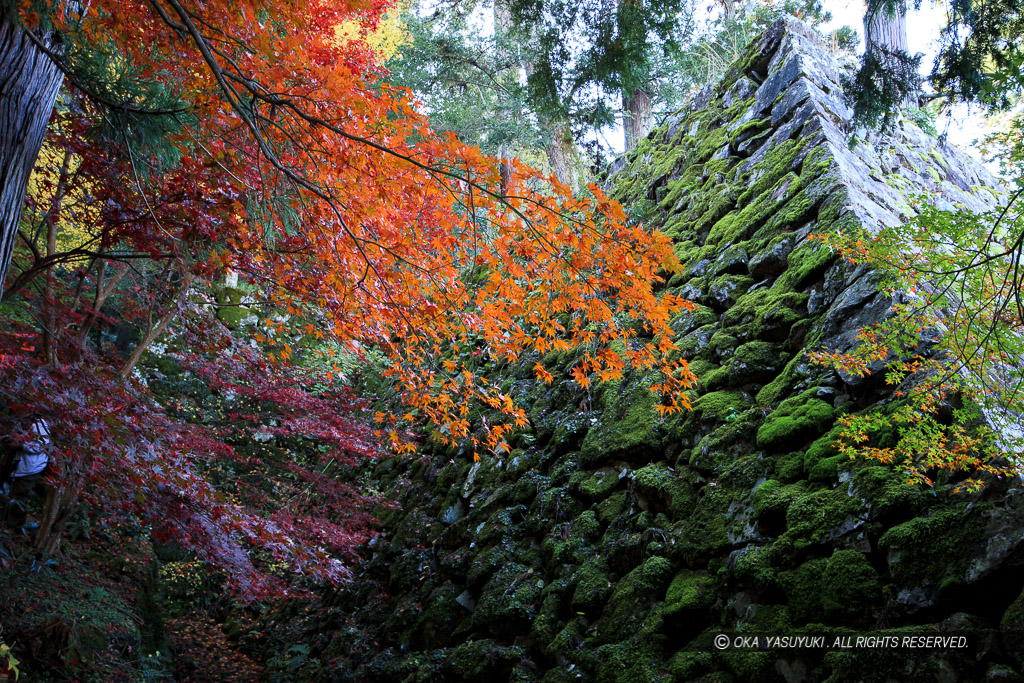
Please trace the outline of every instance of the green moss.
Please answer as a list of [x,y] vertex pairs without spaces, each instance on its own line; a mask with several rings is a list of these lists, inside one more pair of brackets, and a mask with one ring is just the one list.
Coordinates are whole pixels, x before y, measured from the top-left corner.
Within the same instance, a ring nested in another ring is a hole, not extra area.
[[682,570],[672,580],[666,592],[664,602],[661,608],[664,616],[673,616],[706,621],[708,617],[708,613],[716,598],[717,582],[706,572],[687,570]]
[[721,305],[726,306],[732,306],[741,296],[747,292],[754,283],[754,279],[744,275],[720,275],[711,282],[709,288],[710,295],[712,299]]
[[802,289],[822,278],[829,266],[838,258],[837,254],[825,248],[814,242],[806,241],[791,252],[788,258],[789,269],[779,278],[779,285],[795,290]]
[[[95,545],[92,550],[108,550],[109,556],[86,562],[77,549],[86,547],[65,541],[75,551],[48,560],[18,561],[5,565],[0,588],[0,602],[3,606],[2,626],[8,629],[0,640],[14,646],[20,659],[16,633],[34,634],[33,653],[47,662],[46,667],[22,664],[23,680],[51,680],[46,672],[61,672],[60,678],[66,680],[104,681],[122,679],[124,670],[141,665],[144,641],[158,637],[159,611],[152,615],[152,622],[144,626],[132,597],[127,587],[136,587],[143,579],[142,567],[153,557],[150,547],[120,535],[115,546]],[[204,582],[208,575],[201,562],[174,562],[180,570],[183,566],[195,569],[195,576],[169,571],[160,573],[160,579],[149,572],[155,590],[163,592],[163,584],[172,576],[180,577],[180,588],[191,594],[187,608],[206,605],[213,588]],[[168,664],[157,656],[147,663],[155,667]],[[131,579],[122,585],[116,580]],[[154,633],[144,633],[147,625]]]
[[789,600],[788,604],[794,618],[801,622],[826,620],[851,625],[862,625],[871,621],[873,611],[883,608],[881,584],[878,574],[862,553],[852,550],[839,550],[828,558],[812,560],[795,569],[781,574],[780,579]]
[[720,318],[711,308],[698,304],[696,309],[692,311],[685,310],[676,316],[672,324],[679,334],[685,334],[697,328],[716,324]]
[[546,591],[536,616],[531,625],[529,633],[532,641],[540,646],[542,651],[546,650],[546,645],[551,642],[562,627],[562,623],[559,618],[559,614],[563,601],[562,595],[555,591],[550,592]]
[[778,480],[784,483],[791,483],[803,477],[805,472],[803,464],[804,462],[804,454],[799,452],[794,452],[779,458],[776,463],[775,475]]
[[706,207],[697,217],[692,219],[686,227],[687,232],[691,234],[700,234],[711,229],[721,221],[730,215],[730,211],[735,207],[735,197],[725,188],[717,187],[709,191],[711,198]]
[[805,623],[812,620],[820,621],[823,614],[821,599],[822,576],[827,565],[827,559],[815,559],[801,565],[796,569],[780,573],[779,580],[786,593],[789,610],[794,620],[801,623]]
[[484,587],[473,615],[473,623],[479,627],[488,628],[497,635],[527,630],[540,605],[540,596],[545,584],[541,576],[526,566],[514,563],[506,565],[497,571]]
[[601,524],[606,525],[612,524],[618,518],[628,511],[629,503],[628,493],[625,491],[619,491],[597,505],[596,510],[597,517]]
[[633,485],[636,490],[652,502],[674,514],[685,514],[693,506],[694,496],[687,482],[679,477],[665,464],[660,462],[647,465],[634,473]]
[[790,358],[790,354],[780,351],[777,345],[762,341],[753,341],[742,345],[737,348],[731,359],[729,367],[729,378],[731,386],[741,386],[754,382],[760,382],[773,378]]
[[245,294],[243,290],[233,287],[222,287],[215,291],[215,299],[217,303],[216,318],[233,329],[238,327],[242,321],[249,313],[248,309],[241,305]]
[[598,641],[605,642],[621,639],[626,634],[633,634],[642,630],[655,631],[660,625],[660,616],[652,612],[651,607],[653,602],[661,593],[671,577],[671,563],[666,559],[659,556],[649,559],[617,582],[599,621],[596,628]]
[[840,469],[851,466],[852,462],[850,456],[839,454],[838,449],[838,440],[842,429],[841,425],[836,425],[827,433],[812,443],[804,454],[803,463],[809,479],[813,481],[832,482],[837,480]]
[[786,509],[785,520],[786,527],[785,536],[817,544],[834,539],[856,526],[863,512],[863,506],[859,500],[852,498],[841,488],[823,488],[803,495],[792,501]]
[[720,354],[723,352],[731,352],[738,345],[738,340],[723,329],[718,329],[711,337],[707,348],[711,351]]
[[467,579],[470,586],[479,586],[485,583],[503,566],[512,560],[511,550],[500,545],[480,550],[473,559],[468,570]]
[[[735,556],[732,574],[734,579],[742,585],[747,586],[753,586],[756,590],[768,593],[776,591],[778,584],[778,572],[772,561],[773,555],[769,548],[762,546],[748,546]],[[776,626],[773,624],[762,624],[766,626]],[[769,618],[764,614],[764,621]]]
[[684,681],[707,680],[701,676],[711,671],[714,665],[713,654],[709,651],[701,651],[694,649],[685,649],[677,652],[669,659],[666,668],[676,681]]
[[421,641],[428,646],[436,647],[448,644],[465,610],[455,599],[464,589],[458,586],[448,584],[434,591],[426,602],[424,611],[417,626]]
[[670,551],[691,562],[714,556],[730,546],[730,533],[735,522],[729,518],[728,511],[735,501],[733,494],[716,485],[712,488],[705,487],[693,512],[684,519],[674,524],[669,531]]
[[758,405],[765,406],[770,406],[779,401],[794,385],[797,381],[796,372],[800,365],[808,362],[805,353],[802,349],[774,379],[759,390],[755,399]]
[[864,499],[867,506],[877,514],[883,515],[916,513],[934,499],[928,489],[908,483],[903,474],[888,467],[876,465],[857,468],[853,481],[854,491]]
[[803,482],[787,485],[777,480],[769,479],[756,488],[754,494],[753,505],[755,518],[759,519],[774,514],[780,514],[784,516],[791,504],[806,493],[806,487]]
[[889,529],[878,541],[879,548],[889,553],[890,569],[894,578],[902,584],[918,583],[924,581],[936,583],[960,574],[969,555],[966,551],[971,545],[984,541],[983,527],[977,508],[967,513],[959,507],[948,507],[935,510],[927,517],[919,517]]
[[758,289],[743,296],[722,317],[722,326],[746,341],[761,338],[774,341],[781,341],[788,337],[790,328],[797,322],[806,317],[806,305],[809,295],[774,287],[770,289]]
[[597,666],[595,674],[597,683],[662,683],[664,679],[664,663],[661,653],[650,643],[634,640],[604,645],[596,649]]
[[725,422],[731,419],[735,419],[749,407],[739,391],[717,391],[705,394],[694,401],[693,410],[704,422]]
[[[743,123],[732,129],[731,139],[735,140],[743,136],[745,140],[754,137],[749,133],[765,130],[769,128],[770,122],[770,118],[763,118],[759,119],[753,119]],[[744,107],[747,109],[752,105],[752,100],[744,103]]]
[[657,433],[654,406],[658,399],[650,390],[651,382],[644,376],[635,376],[628,380],[603,385],[601,389],[600,402],[603,409],[600,414],[599,422],[588,431],[580,450],[580,462],[586,466],[598,464],[620,454],[631,450],[656,448],[660,441]]
[[597,612],[604,604],[613,590],[612,576],[603,558],[597,556],[589,559],[577,569],[574,575],[576,587],[571,600],[571,605],[574,609],[584,611],[592,614]]
[[818,434],[829,428],[835,416],[835,411],[830,405],[815,397],[817,391],[815,387],[782,402],[767,418],[757,433],[757,446],[772,451],[784,446],[792,446]]
[[613,490],[619,486],[619,473],[609,468],[605,468],[592,472],[576,472],[569,478],[568,488],[575,494],[592,501],[600,501],[607,497]]
[[573,521],[572,528],[572,533],[588,541],[596,540],[600,536],[601,530],[601,526],[598,521],[595,513],[591,510],[587,510],[582,513]]
[[738,199],[739,205],[745,205],[763,196],[777,193],[783,181],[788,178],[790,183],[796,182],[798,177],[793,171],[793,161],[809,142],[807,138],[796,140],[785,140],[771,148],[764,157],[751,171],[752,182],[748,183],[745,190]]
[[1024,668],[1024,592],[1023,590],[1004,612],[1000,621],[1000,630],[1004,647],[1010,652],[1018,666]]
[[762,679],[764,672],[772,670],[775,658],[774,653],[745,650],[739,648],[731,648],[718,653],[720,658],[725,664],[729,671],[735,674],[739,681],[753,681]]
[[838,550],[829,558],[823,573],[820,591],[823,610],[826,618],[851,623],[863,623],[871,617],[872,607],[880,607],[881,585],[878,574],[863,554],[854,550]]
[[491,639],[479,639],[459,644],[450,655],[451,667],[462,680],[494,680],[498,678],[506,679],[513,666],[525,658],[525,653],[521,647],[513,646],[504,646]]

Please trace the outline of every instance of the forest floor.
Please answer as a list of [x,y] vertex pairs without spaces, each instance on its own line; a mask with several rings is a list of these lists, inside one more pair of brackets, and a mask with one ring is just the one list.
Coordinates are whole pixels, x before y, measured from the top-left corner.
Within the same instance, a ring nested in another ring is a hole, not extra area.
[[11,645],[23,681],[224,681],[239,682],[259,680],[261,667],[237,647],[226,634],[222,620],[227,607],[215,598],[220,592],[210,590],[215,579],[202,570],[199,562],[153,546],[144,528],[106,527],[91,524],[85,509],[69,525],[58,556],[41,560],[32,546],[32,535],[25,529],[0,526],[0,642]]

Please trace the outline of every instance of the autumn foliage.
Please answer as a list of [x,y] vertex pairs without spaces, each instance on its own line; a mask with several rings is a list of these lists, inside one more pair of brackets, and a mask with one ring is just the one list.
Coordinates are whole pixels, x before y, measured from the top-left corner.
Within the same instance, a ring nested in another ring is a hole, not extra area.
[[[821,351],[812,358],[836,369],[841,375],[861,377],[880,372],[893,388],[894,402],[885,409],[842,417],[839,450],[844,453],[869,457],[901,469],[909,482],[933,486],[938,477],[958,477],[957,489],[978,490],[993,477],[1019,476],[1024,455],[1024,436],[1019,427],[1024,405],[1021,396],[1024,349],[1024,303],[1021,298],[1020,253],[1024,224],[1014,205],[1020,191],[998,208],[986,213],[938,210],[920,199],[920,215],[905,224],[871,233],[864,231],[813,236],[854,264],[872,265],[893,305],[888,316],[882,321],[859,331],[857,345],[847,352]],[[895,433],[895,438],[881,438],[885,433]]]
[[[67,36],[68,91],[47,144],[68,162],[38,179],[28,219],[38,235],[64,234],[65,240],[24,251],[4,294],[22,294],[44,324],[16,328],[3,357],[4,397],[29,412],[43,408],[56,419],[57,487],[69,493],[50,510],[57,532],[80,492],[101,507],[141,516],[218,567],[249,597],[280,589],[266,570],[278,565],[328,581],[343,580],[345,555],[370,532],[365,500],[331,480],[330,470],[378,454],[378,442],[400,452],[414,449],[416,428],[475,454],[505,450],[508,431],[528,424],[522,408],[484,376],[485,367],[574,348],[581,359],[568,377],[583,386],[620,377],[627,367],[659,370],[662,413],[687,407],[684,390],[694,379],[684,361],[672,361],[671,315],[689,302],[654,290],[663,274],[679,268],[668,238],[634,223],[596,185],[583,197],[518,161],[503,181],[494,159],[433,130],[405,91],[389,86],[372,50],[359,40],[337,41],[336,26],[356,22],[370,31],[387,8],[387,2],[98,0],[80,17],[65,2],[21,3],[25,26],[53,27]],[[360,357],[372,349],[383,356],[383,376],[396,387],[396,402],[378,412],[372,433],[331,354]],[[171,340],[165,354],[183,377],[197,379],[210,405],[201,411],[154,400],[137,370],[159,339]],[[265,318],[249,340],[231,335],[208,314],[212,290],[231,271],[255,293],[249,309]],[[237,447],[259,433],[306,455],[286,464],[262,462]],[[128,323],[139,332],[130,349],[104,349],[100,333]],[[531,359],[537,380],[555,381],[550,369]],[[88,81],[76,61],[88,58],[97,77]],[[274,484],[247,482],[269,466]],[[495,419],[474,422],[473,406],[487,410]],[[314,351],[296,349],[299,338]]]

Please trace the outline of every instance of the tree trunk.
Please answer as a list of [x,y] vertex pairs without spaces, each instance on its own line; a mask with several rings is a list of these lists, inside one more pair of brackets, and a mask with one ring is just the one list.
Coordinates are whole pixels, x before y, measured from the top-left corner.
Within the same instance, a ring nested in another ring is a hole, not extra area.
[[[498,65],[515,65],[517,61],[509,48],[512,43],[511,37],[514,27],[512,20],[510,0],[495,0],[493,13],[496,39]],[[511,152],[506,144],[501,144],[497,153],[500,159],[499,175],[500,179],[500,193],[504,196],[508,194],[512,175]],[[518,73],[499,72],[499,77],[517,81]]]
[[163,334],[170,323],[179,313],[194,279],[194,275],[183,266],[178,290],[165,313],[155,323],[151,320],[144,335],[118,374],[119,379],[123,381],[129,377],[132,371],[150,345]]
[[650,132],[653,123],[652,102],[650,95],[646,91],[637,88],[630,97],[623,93],[623,122],[625,142],[625,152],[628,153],[634,149],[639,142]]
[[905,11],[898,11],[892,16],[888,15],[883,8],[879,7],[876,11],[865,16],[865,24],[866,46],[868,50],[877,45],[889,51],[908,52],[906,18]]
[[552,171],[559,181],[570,187],[574,195],[581,194],[587,186],[589,174],[573,138],[568,121],[561,119],[542,122],[552,137],[545,148]]
[[[13,251],[29,177],[36,160],[63,77],[52,60],[37,48],[8,9],[0,9],[0,283],[4,282]],[[40,41],[49,48],[59,49],[58,40],[51,32],[40,36]]]
[[69,482],[63,482],[48,488],[40,520],[39,527],[34,538],[34,547],[45,555],[53,557],[59,550],[64,527],[79,506],[79,500],[76,488]]
[[[536,110],[539,126],[547,133],[548,141],[545,149],[552,172],[560,182],[571,188],[573,194],[581,194],[589,182],[589,173],[572,136],[568,120],[563,116],[558,115],[559,106],[548,106],[546,111]],[[534,60],[547,60],[551,57],[538,48],[534,31],[514,26],[511,11],[511,0],[496,0],[494,7],[495,28],[499,38],[498,44],[508,49],[516,40],[533,45],[518,52],[522,55],[531,55],[531,58],[520,57],[520,65],[527,74],[533,74],[539,66]],[[503,186],[512,168],[503,164],[501,171]],[[558,93],[551,92],[548,97],[548,103],[559,102]]]
[[[908,47],[906,17],[905,10],[899,9],[892,15],[887,14],[883,6],[872,8],[871,4],[882,5],[881,0],[877,0],[876,3],[869,3],[869,8],[864,20],[865,34],[865,50],[869,51],[879,48],[889,53],[895,53],[908,54]],[[907,95],[902,105],[903,107],[916,106],[918,92],[912,92]]]

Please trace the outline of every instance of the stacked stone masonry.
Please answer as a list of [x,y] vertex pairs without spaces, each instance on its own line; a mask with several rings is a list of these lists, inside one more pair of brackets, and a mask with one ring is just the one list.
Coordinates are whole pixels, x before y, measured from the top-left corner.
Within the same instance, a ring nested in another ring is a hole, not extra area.
[[[835,418],[849,412],[891,409],[894,399],[882,381],[844,377],[808,362],[808,350],[849,348],[858,329],[884,316],[891,302],[877,292],[869,270],[852,268],[806,239],[811,233],[894,224],[913,216],[916,193],[945,206],[985,209],[999,200],[997,184],[981,166],[904,119],[890,136],[871,135],[851,150],[849,115],[840,91],[841,67],[812,29],[785,18],[756,40],[718,85],[699,94],[692,106],[644,139],[608,182],[632,216],[671,235],[685,269],[665,286],[700,305],[674,320],[682,352],[700,379],[691,413],[657,418],[648,378],[635,373],[587,392],[566,379],[575,357],[551,353],[543,360],[557,379],[550,387],[532,381],[532,358],[517,368],[495,367],[495,377],[528,410],[532,429],[515,437],[512,454],[474,464],[467,454],[438,452],[382,461],[364,476],[398,505],[377,508],[384,527],[356,568],[355,578],[312,617],[294,616],[289,623],[312,646],[307,676],[325,680],[418,681],[686,681],[1019,680],[1024,666],[1024,501],[1019,482],[996,483],[975,497],[912,487],[888,467],[835,454]],[[722,632],[770,635],[915,634],[969,636],[969,649],[717,649],[712,638]]]

